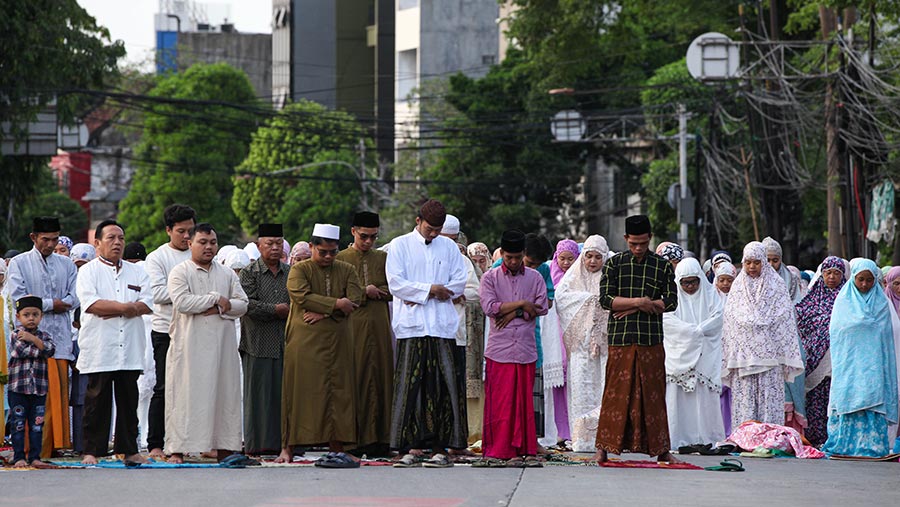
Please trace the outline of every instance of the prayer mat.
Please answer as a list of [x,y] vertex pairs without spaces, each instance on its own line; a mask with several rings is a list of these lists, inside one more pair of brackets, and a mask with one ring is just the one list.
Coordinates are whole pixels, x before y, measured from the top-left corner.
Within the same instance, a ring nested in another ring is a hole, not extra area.
[[[262,467],[269,467],[273,468],[280,467],[313,467],[316,461],[315,459],[302,459],[300,460],[295,460],[290,463],[275,463],[274,460],[261,460]],[[360,463],[361,466],[375,467],[376,466],[393,466],[393,461],[380,459],[378,460],[362,460]]]
[[86,469],[95,468],[120,469],[163,469],[186,468],[223,468],[217,462],[209,463],[201,463],[187,462],[180,464],[176,464],[165,462],[153,462],[134,467],[127,467],[123,461],[119,460],[102,460],[96,465],[85,465],[77,461],[71,462],[49,462],[59,468],[82,468]]
[[675,463],[671,463],[652,461],[630,460],[619,460],[612,459],[600,464],[601,467],[612,468],[648,468],[661,469],[684,470],[703,470],[703,468],[686,462]]
[[900,453],[895,453],[884,456],[878,457],[850,456],[833,454],[828,458],[832,460],[851,461],[885,462],[896,462],[900,457]]

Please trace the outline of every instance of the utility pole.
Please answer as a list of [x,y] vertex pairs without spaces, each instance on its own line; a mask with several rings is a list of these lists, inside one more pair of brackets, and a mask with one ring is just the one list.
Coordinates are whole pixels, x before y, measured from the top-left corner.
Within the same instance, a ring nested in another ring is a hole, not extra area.
[[682,248],[688,250],[688,226],[683,208],[687,200],[688,194],[687,159],[687,114],[685,104],[679,104],[677,109],[679,117],[679,172],[680,194],[680,200],[677,207],[680,226],[679,242]]
[[359,142],[360,166],[360,176],[359,174],[361,191],[361,210],[369,210],[367,191],[367,182],[365,161],[366,153],[366,148],[364,139],[360,137]]

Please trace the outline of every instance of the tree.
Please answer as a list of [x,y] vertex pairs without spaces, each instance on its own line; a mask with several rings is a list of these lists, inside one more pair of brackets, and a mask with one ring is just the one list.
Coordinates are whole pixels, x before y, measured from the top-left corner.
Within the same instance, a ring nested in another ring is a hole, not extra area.
[[[255,132],[247,157],[236,169],[239,174],[235,184],[232,206],[245,232],[252,236],[259,223],[278,221],[283,222],[286,237],[308,239],[315,222],[348,224],[359,205],[360,195],[359,174],[347,167],[359,165],[359,156],[354,152],[363,134],[362,128],[350,114],[340,111],[330,111],[318,103],[302,100],[286,107]],[[322,164],[275,176],[266,176],[271,172],[314,163]],[[349,229],[344,234],[349,239]],[[335,160],[343,163],[327,163]]]
[[210,64],[197,64],[183,72],[162,79],[150,92],[145,114],[143,137],[134,152],[139,164],[129,194],[120,204],[120,219],[126,227],[129,240],[141,241],[151,248],[168,240],[164,232],[163,213],[166,206],[175,203],[189,204],[197,211],[198,221],[210,222],[216,227],[221,245],[234,241],[239,233],[238,221],[231,207],[234,168],[246,157],[252,134],[255,130],[259,104],[246,74],[224,63]]
[[[75,91],[101,89],[118,76],[117,61],[126,53],[121,42],[110,42],[109,32],[73,0],[0,0],[0,78],[0,118],[11,126],[7,132],[0,131],[0,137],[22,140],[24,133],[22,129],[48,103],[56,97],[56,111],[61,122],[68,123],[85,112],[97,100]],[[21,208],[28,200],[56,188],[40,176],[46,169],[47,157],[0,156],[0,200],[5,220],[0,221],[0,243],[11,245],[18,236]]]

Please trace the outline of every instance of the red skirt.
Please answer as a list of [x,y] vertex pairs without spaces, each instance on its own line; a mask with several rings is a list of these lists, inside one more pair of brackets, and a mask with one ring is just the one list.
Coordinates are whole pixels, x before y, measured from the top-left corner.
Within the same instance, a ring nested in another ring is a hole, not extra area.
[[483,424],[483,456],[501,459],[535,455],[537,451],[537,438],[535,425],[533,401],[533,388],[535,372],[535,364],[499,363],[486,358],[484,419]]

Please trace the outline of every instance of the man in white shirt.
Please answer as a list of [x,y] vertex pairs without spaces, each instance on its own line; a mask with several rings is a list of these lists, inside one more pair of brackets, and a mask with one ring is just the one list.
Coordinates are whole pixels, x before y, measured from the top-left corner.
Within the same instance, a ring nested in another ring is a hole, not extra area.
[[55,449],[71,448],[69,412],[69,363],[75,359],[73,347],[70,310],[78,306],[75,290],[77,269],[70,259],[54,253],[60,237],[61,228],[57,217],[35,217],[30,237],[34,244],[34,248],[10,260],[7,276],[7,289],[10,301],[16,301],[27,295],[34,295],[41,298],[43,315],[39,328],[49,336],[55,347],[54,357],[48,359],[48,387],[44,420],[41,458],[47,460]]
[[162,245],[148,255],[144,267],[149,276],[154,305],[151,336],[155,366],[156,381],[150,403],[148,421],[147,447],[150,451],[150,457],[157,459],[166,459],[163,451],[165,436],[165,393],[166,359],[170,341],[169,329],[173,312],[173,307],[167,286],[169,274],[175,266],[191,258],[191,253],[188,247],[189,233],[195,225],[196,213],[191,207],[173,203],[164,210],[165,230],[171,241]]
[[[397,339],[397,363],[395,371],[394,416],[391,427],[391,447],[404,452],[431,447],[436,453],[427,466],[451,466],[444,454],[446,448],[463,449],[467,446],[466,396],[457,381],[456,370],[466,366],[458,363],[454,353],[459,318],[451,300],[464,294],[467,277],[467,268],[456,244],[450,239],[440,235],[447,214],[439,201],[429,200],[420,209],[414,231],[394,239],[390,244],[386,266],[388,285],[393,298],[392,326]],[[408,454],[398,465],[407,467],[417,460]]]
[[125,243],[123,228],[113,220],[105,220],[96,227],[95,241],[98,257],[83,266],[78,275],[76,291],[82,306],[81,327],[79,331],[79,355],[76,367],[89,379],[84,404],[83,429],[85,441],[85,452],[82,463],[86,465],[96,465],[98,456],[109,455],[108,443],[113,399],[115,394],[116,419],[114,454],[124,454],[126,462],[144,463],[147,459],[140,455],[137,447],[138,427],[137,411],[139,398],[137,380],[142,371],[145,342],[145,333],[142,315],[149,314],[152,301],[149,278],[141,268],[122,260]]

